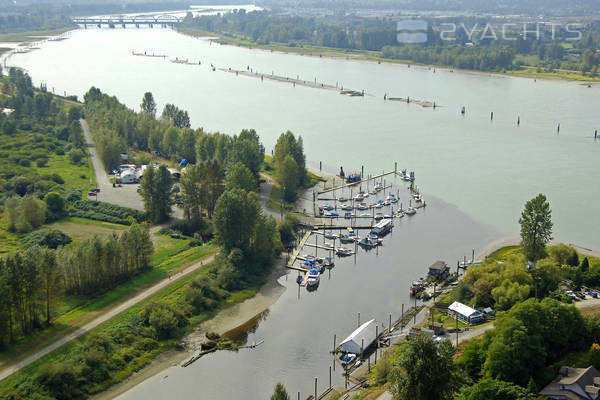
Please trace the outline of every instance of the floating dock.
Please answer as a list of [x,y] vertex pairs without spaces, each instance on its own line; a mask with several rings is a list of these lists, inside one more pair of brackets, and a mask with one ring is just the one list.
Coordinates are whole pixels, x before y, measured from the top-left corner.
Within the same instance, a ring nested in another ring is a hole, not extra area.
[[390,97],[386,100],[393,101],[404,102],[408,104],[416,104],[421,106],[422,107],[427,108],[432,107],[434,108],[441,107],[441,105],[436,103],[436,102],[427,101],[415,99],[398,97]]
[[319,82],[315,80],[303,80],[298,77],[294,78],[286,76],[275,75],[273,72],[269,73],[265,73],[252,70],[240,70],[229,68],[220,68],[221,71],[226,72],[233,73],[237,76],[239,75],[256,78],[263,80],[265,79],[289,84],[307,87],[339,91],[340,94],[353,97],[358,96],[364,96],[365,94],[364,90],[360,91],[349,89],[344,89],[344,87],[338,84],[335,85]]

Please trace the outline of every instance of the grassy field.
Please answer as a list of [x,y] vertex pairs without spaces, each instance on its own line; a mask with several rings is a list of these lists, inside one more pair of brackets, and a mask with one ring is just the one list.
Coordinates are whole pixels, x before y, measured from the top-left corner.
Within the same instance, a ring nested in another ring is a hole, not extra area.
[[124,225],[115,224],[81,218],[71,217],[73,218],[67,218],[54,223],[45,225],[46,228],[59,230],[70,236],[75,242],[83,241],[92,238],[97,235],[100,236],[106,236],[113,233],[118,233],[124,230],[128,229],[128,227]]
[[96,186],[95,177],[90,157],[88,156],[83,159],[81,164],[75,165],[70,162],[67,155],[57,155],[53,153],[49,155],[47,167],[38,167],[34,165],[33,167],[39,175],[56,174],[60,175],[65,182],[64,186],[69,189],[77,189],[81,190],[84,197],[88,191]]
[[[80,296],[66,296],[60,299],[55,307],[56,315],[50,328],[38,332],[19,342],[8,350],[0,352],[0,370],[8,363],[23,359],[26,355],[38,350],[91,321],[98,315],[117,304],[134,296],[155,283],[203,258],[215,253],[219,249],[212,245],[189,247],[190,240],[182,239],[172,239],[167,236],[159,235],[155,244],[155,252],[152,257],[153,268],[117,286],[111,290],[93,298],[88,298]],[[76,228],[76,219],[71,219],[67,224]],[[92,225],[101,224],[100,226],[113,225],[92,221]],[[88,225],[80,224],[83,229],[89,230]]]
[[9,33],[0,34],[0,42],[17,42],[21,43],[30,42],[34,42],[50,36],[57,36],[63,33],[76,29],[75,27],[71,28],[67,28],[52,30],[28,31],[23,32]]

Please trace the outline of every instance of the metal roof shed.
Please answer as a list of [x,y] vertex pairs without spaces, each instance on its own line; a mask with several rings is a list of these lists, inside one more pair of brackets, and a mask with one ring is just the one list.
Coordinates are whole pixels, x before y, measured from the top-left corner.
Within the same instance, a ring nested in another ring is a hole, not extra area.
[[374,319],[370,320],[363,324],[350,334],[347,338],[342,341],[340,345],[342,352],[346,353],[361,354],[363,350],[369,347],[376,339],[376,324]]

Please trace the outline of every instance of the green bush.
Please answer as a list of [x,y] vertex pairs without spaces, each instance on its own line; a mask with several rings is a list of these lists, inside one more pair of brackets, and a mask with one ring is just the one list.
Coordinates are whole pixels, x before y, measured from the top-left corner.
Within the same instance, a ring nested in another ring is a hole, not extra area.
[[48,159],[46,158],[38,158],[36,161],[36,165],[38,168],[47,167],[48,161]]
[[36,246],[35,245],[43,246],[54,249],[58,248],[60,246],[66,245],[72,242],[72,238],[62,232],[58,230],[48,229],[42,229],[25,235],[21,240],[26,247]]
[[70,161],[74,164],[79,164],[85,155],[84,154],[82,150],[76,148],[69,151],[68,154]]
[[165,303],[161,302],[155,302],[146,306],[141,314],[146,325],[151,327],[154,331],[157,339],[165,339],[174,337],[178,329],[188,324],[188,320],[181,312]]

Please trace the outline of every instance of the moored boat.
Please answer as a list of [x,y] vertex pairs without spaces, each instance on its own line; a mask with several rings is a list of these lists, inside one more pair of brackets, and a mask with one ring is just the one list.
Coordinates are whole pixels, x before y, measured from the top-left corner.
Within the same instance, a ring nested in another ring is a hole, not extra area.
[[315,269],[310,269],[309,274],[307,281],[307,286],[315,286],[319,284],[320,280],[320,274],[319,270]]
[[412,296],[416,295],[416,294],[421,292],[425,289],[424,284],[422,280],[417,280],[419,281],[413,281],[409,289]]
[[342,247],[340,247],[336,249],[336,254],[339,256],[349,256],[353,254],[353,251],[350,249]]

